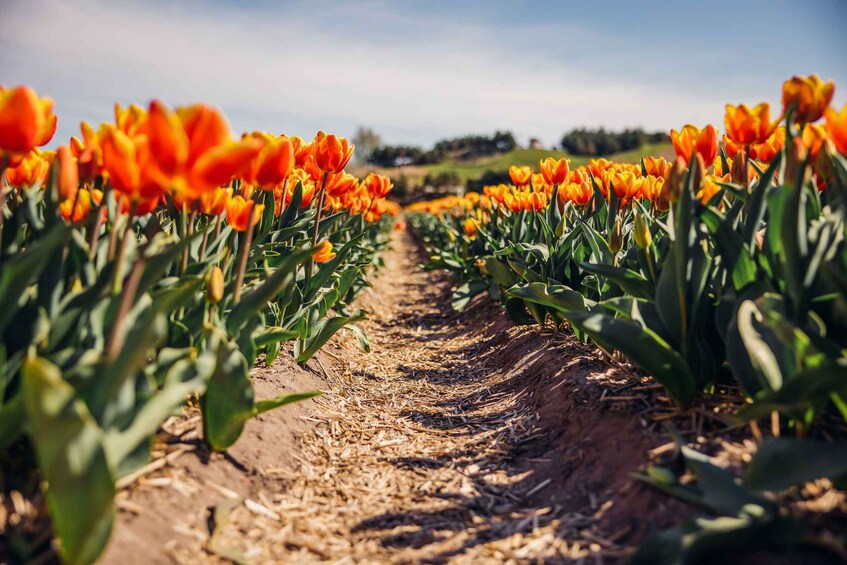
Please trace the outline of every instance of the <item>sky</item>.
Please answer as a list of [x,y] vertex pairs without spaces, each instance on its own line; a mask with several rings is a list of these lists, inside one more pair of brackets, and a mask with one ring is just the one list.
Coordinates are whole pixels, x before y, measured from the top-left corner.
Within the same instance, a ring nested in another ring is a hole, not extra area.
[[552,146],[572,127],[641,128],[666,131],[686,123],[722,125],[725,103],[779,102],[782,82],[793,75],[817,73],[836,82],[835,105],[847,103],[847,2],[840,0],[744,0],[707,2],[595,0],[588,2],[544,1],[450,1],[206,0],[0,0],[0,85],[27,84],[55,100],[59,126],[54,145],[77,135],[81,119],[96,125],[111,120],[114,102],[147,104],[154,98],[173,106],[201,102],[221,107],[236,134],[257,129],[312,138],[318,130],[351,136],[360,125],[374,129],[385,143],[429,146],[442,138],[510,129],[523,145],[533,136]]

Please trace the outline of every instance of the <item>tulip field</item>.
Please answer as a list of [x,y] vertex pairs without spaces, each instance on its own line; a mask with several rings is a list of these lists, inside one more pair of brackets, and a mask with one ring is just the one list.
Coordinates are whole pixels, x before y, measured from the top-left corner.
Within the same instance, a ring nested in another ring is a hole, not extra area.
[[115,121],[95,129],[83,122],[81,137],[51,153],[37,149],[51,139],[57,122],[50,101],[21,86],[0,91],[0,167],[5,174],[0,268],[2,395],[0,410],[0,443],[6,451],[24,440],[34,451],[14,473],[37,472],[46,485],[46,501],[63,560],[73,564],[94,562],[107,542],[114,517],[115,481],[149,462],[151,439],[161,423],[190,398],[203,410],[203,439],[213,450],[225,450],[237,440],[249,418],[318,393],[304,392],[256,401],[248,373],[260,356],[270,365],[283,344],[291,341],[296,359],[304,364],[333,334],[346,327],[368,343],[355,324],[366,314],[349,306],[367,282],[368,269],[386,240],[387,220],[398,208],[385,197],[392,188],[389,179],[373,175],[362,181],[343,172],[354,148],[344,139],[321,133],[312,141],[257,132],[234,141],[220,112],[204,105],[170,109],[155,100],[148,108],[115,106]]
[[610,355],[628,361],[662,386],[675,404],[684,410],[702,395],[719,395],[729,387],[742,393],[732,416],[734,423],[749,426],[760,445],[741,481],[680,441],[680,465],[675,469],[654,466],[636,478],[681,499],[709,509],[722,519],[672,531],[644,546],[633,560],[643,563],[691,559],[719,543],[731,544],[742,535],[753,545],[759,536],[775,544],[787,522],[763,491],[780,492],[815,479],[829,479],[836,487],[847,488],[847,447],[844,423],[847,419],[847,255],[845,224],[847,201],[847,111],[829,107],[835,86],[813,77],[796,77],[784,83],[782,114],[771,117],[769,104],[726,106],[725,135],[719,140],[717,127],[687,125],[670,133],[677,158],[672,162],[646,155],[640,164],[613,163],[601,158],[570,171],[567,159],[540,161],[537,174],[528,167],[511,167],[511,185],[487,186],[482,194],[473,193],[410,205],[406,215],[432,254],[427,268],[449,271],[458,286],[453,295],[453,307],[461,311],[475,295],[485,293],[502,304],[513,323],[566,329]]
[[[312,140],[257,131],[234,137],[222,112],[212,106],[115,105],[114,120],[95,127],[82,122],[79,137],[57,141],[53,102],[24,86],[0,89],[0,476],[4,497],[0,561],[94,563],[106,550],[121,515],[117,501],[126,479],[156,460],[165,422],[197,414],[202,450],[225,454],[264,413],[322,394],[310,389],[260,399],[254,390],[254,368],[280,368],[282,359],[327,375],[321,360],[348,355],[347,388],[326,384],[327,398],[348,394],[327,418],[364,404],[351,438],[331,426],[326,447],[344,436],[346,449],[323,468],[314,459],[290,477],[284,501],[251,503],[263,520],[286,521],[286,512],[301,514],[282,530],[301,534],[253,561],[388,560],[403,539],[399,533],[370,554],[353,554],[370,507],[355,494],[376,483],[373,505],[409,486],[408,501],[458,488],[467,496],[466,478],[435,479],[435,452],[455,439],[445,432],[462,411],[445,412],[440,425],[425,430],[421,405],[438,410],[440,396],[423,387],[386,392],[414,359],[409,388],[427,371],[472,397],[489,389],[474,385],[488,366],[473,357],[483,343],[461,343],[469,357],[449,360],[416,336],[430,330],[428,340],[467,339],[480,307],[536,336],[553,334],[652,391],[647,404],[666,396],[670,415],[660,433],[672,444],[672,455],[627,469],[639,491],[706,514],[632,539],[588,532],[582,545],[548,540],[542,516],[573,519],[583,533],[594,525],[551,503],[544,512],[515,516],[508,534],[515,545],[465,557],[519,562],[595,558],[596,562],[705,563],[716,549],[802,548],[847,560],[847,113],[830,106],[835,86],[813,75],[784,82],[781,108],[727,104],[723,127],[686,125],[670,132],[676,159],[647,155],[637,164],[596,159],[572,169],[568,158],[542,160],[537,168],[512,166],[509,183],[401,207],[390,199],[392,180],[377,173],[348,174],[354,147],[345,138],[320,132]],[[495,510],[517,494],[472,485],[496,499],[443,518],[469,530],[509,513]],[[811,483],[835,500],[823,521],[812,524],[787,509]],[[753,446],[740,467],[726,468],[696,443],[703,434]],[[704,406],[715,406],[722,425],[688,436],[675,429]],[[41,531],[22,531],[12,518],[25,497],[44,518]],[[483,417],[475,430],[500,432],[468,450],[486,450],[517,433]],[[381,450],[396,450],[403,463],[354,485],[356,474],[382,465]],[[196,558],[251,562],[218,550],[213,534]],[[373,291],[385,269],[395,277],[437,277]],[[398,555],[401,561],[448,561],[460,553],[451,553]],[[449,315],[426,310],[448,286]],[[551,478],[519,493],[529,499],[559,483]],[[493,527],[463,549],[486,547],[498,531]],[[406,340],[395,357],[378,357],[391,339]],[[417,463],[428,480],[392,474]],[[397,402],[398,418],[384,423],[382,403]],[[427,518],[423,513],[384,527],[389,532]],[[331,500],[317,487],[330,480],[342,495]],[[400,424],[415,440],[384,435]],[[431,534],[410,551],[451,536]],[[338,508],[355,507],[356,523]],[[461,535],[437,519],[432,527]]]

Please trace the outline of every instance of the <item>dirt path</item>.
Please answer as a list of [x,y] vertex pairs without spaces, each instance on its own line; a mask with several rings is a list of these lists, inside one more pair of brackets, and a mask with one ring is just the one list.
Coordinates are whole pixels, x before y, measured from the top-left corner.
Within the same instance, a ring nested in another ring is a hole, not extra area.
[[[665,503],[628,479],[656,442],[648,423],[601,397],[630,381],[563,337],[512,327],[494,305],[479,301],[461,316],[449,309],[449,284],[438,275],[419,270],[420,254],[407,234],[394,234],[393,249],[385,255],[386,267],[360,301],[372,314],[365,327],[374,346],[370,355],[359,352],[349,337],[340,338],[319,357],[324,395],[308,408],[272,413],[283,420],[261,421],[226,458],[192,458],[181,470],[177,464],[159,482],[182,493],[192,510],[170,528],[180,536],[166,542],[167,561],[192,562],[220,557],[249,562],[493,562],[590,557],[617,562],[631,541],[655,525],[638,522],[645,514],[672,515]],[[155,534],[132,522],[147,511],[148,530],[176,516],[169,506],[174,493],[158,487],[153,476],[153,487],[129,492],[123,505],[127,512],[106,562],[126,564],[135,537],[135,547],[156,543]],[[253,378],[285,378],[285,368],[273,367]],[[282,451],[288,459],[274,469],[268,455]],[[286,439],[291,433],[299,437],[298,446]],[[298,429],[291,418],[308,423]]]

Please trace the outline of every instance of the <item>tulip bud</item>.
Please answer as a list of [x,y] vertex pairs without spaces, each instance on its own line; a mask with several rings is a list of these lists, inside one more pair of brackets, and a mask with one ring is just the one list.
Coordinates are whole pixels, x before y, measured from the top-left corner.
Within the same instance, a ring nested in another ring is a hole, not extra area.
[[743,185],[746,183],[748,177],[747,168],[747,155],[744,149],[739,149],[732,161],[730,174],[733,182]]
[[836,154],[836,150],[832,142],[828,140],[823,146],[822,150],[818,154],[817,158],[813,165],[817,178],[818,189],[821,190],[828,185],[835,185],[839,183],[839,177],[838,177],[833,163],[833,159]]
[[72,154],[69,146],[60,146],[57,151],[58,181],[58,195],[61,200],[70,200],[76,197],[79,186],[79,178],[76,158]]
[[475,261],[475,265],[483,275],[487,276],[488,274],[487,268],[487,264],[485,259],[480,258]]
[[787,186],[794,186],[799,179],[801,186],[807,183],[810,177],[807,161],[809,153],[801,138],[795,137],[792,141],[791,147],[789,148],[784,175],[784,181]]
[[678,156],[670,172],[667,182],[664,183],[659,198],[660,209],[667,209],[667,204],[675,202],[680,198],[684,184],[684,179],[687,169],[685,160]]
[[613,254],[617,254],[621,250],[622,246],[622,227],[620,217],[617,217],[616,221],[609,240],[609,247]]
[[652,236],[646,216],[642,212],[636,213],[633,230],[634,238],[637,246],[642,249],[645,249],[652,244]]
[[214,266],[209,273],[207,279],[207,283],[206,296],[209,303],[215,305],[219,303],[223,299],[224,293],[224,278],[222,270],[218,266]]
[[567,217],[563,215],[560,220],[555,230],[555,237],[559,238],[563,237],[568,228]]
[[703,182],[706,177],[705,162],[702,156],[698,152],[694,158],[692,174],[692,186],[695,192],[698,192]]

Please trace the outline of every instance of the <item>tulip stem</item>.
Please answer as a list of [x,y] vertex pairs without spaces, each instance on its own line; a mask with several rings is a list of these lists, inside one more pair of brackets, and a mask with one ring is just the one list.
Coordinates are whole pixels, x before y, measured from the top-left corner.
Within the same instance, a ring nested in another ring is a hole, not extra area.
[[107,359],[113,360],[117,357],[124,340],[123,325],[124,327],[124,320],[133,302],[139,286],[141,277],[143,274],[146,260],[142,251],[134,264],[126,283],[121,291],[121,296],[117,314],[109,335],[105,352]]
[[[185,233],[184,237],[188,238],[192,236],[194,232],[194,226],[197,215],[197,210],[195,209],[190,214],[188,218],[188,223],[185,229]],[[188,267],[189,253],[189,246],[187,246],[183,249],[182,262],[180,271],[180,275],[184,275]],[[185,215],[185,211],[183,211],[183,215]]]
[[[315,226],[312,243],[312,247],[316,247],[319,235],[319,229],[325,198],[325,193],[328,177],[328,173],[324,172],[322,183],[317,200],[318,203],[317,208],[317,213],[315,222]],[[308,262],[307,275],[307,279],[310,278],[312,273],[315,262],[312,260]]]
[[205,223],[204,228],[203,236],[201,246],[199,252],[199,261],[204,262],[206,253],[210,229],[210,223],[207,218]]
[[644,250],[649,271],[651,276],[651,280],[655,283],[657,282],[654,263],[650,249],[649,245]]
[[2,255],[3,243],[3,231],[5,215],[4,211],[6,204],[6,199],[7,195],[6,190],[5,173],[6,167],[0,167],[0,256]]
[[216,221],[215,230],[215,234],[214,239],[217,240],[220,236],[222,229],[222,214],[218,214]]
[[[94,207],[94,216],[91,221],[89,240],[89,257],[92,261],[96,256],[96,249],[99,242],[101,221],[102,221],[102,214],[101,212],[108,194],[108,188],[106,188],[101,198],[100,203]],[[91,194],[93,200],[93,188]]]
[[253,200],[246,230],[244,232],[239,250],[238,261],[238,268],[233,290],[233,304],[237,304],[240,301],[241,291],[245,275],[250,247],[252,243],[253,219],[256,209],[255,201]]
[[[126,226],[123,226],[123,232],[120,243],[117,249],[117,257],[115,258],[114,273],[112,289],[112,294],[118,294],[121,290],[123,280],[122,273],[124,260],[125,261],[129,238],[131,234],[131,227],[132,219],[136,212],[138,206],[137,202],[133,201],[130,208],[129,213],[126,217]],[[115,231],[118,232],[118,227],[115,225]]]

